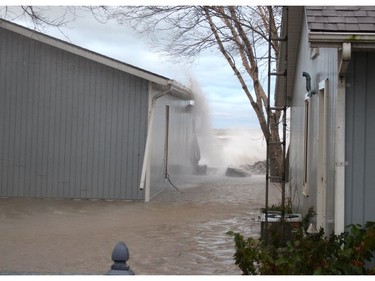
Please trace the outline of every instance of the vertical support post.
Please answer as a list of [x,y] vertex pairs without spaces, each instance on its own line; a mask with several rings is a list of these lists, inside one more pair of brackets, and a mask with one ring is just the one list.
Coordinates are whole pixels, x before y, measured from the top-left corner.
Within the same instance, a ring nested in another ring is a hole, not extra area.
[[327,107],[328,83],[328,78],[319,83],[319,93],[318,91],[319,99],[318,124],[318,147],[317,164],[318,162],[317,171],[317,220],[316,225],[318,229],[321,228],[327,229],[326,222],[326,141],[327,135],[326,131],[327,115],[328,105]]
[[[266,120],[267,124],[267,132],[268,136],[266,136],[266,141],[267,145],[266,150],[266,179],[265,202],[265,210],[264,233],[264,237],[265,243],[268,244],[268,218],[269,196],[269,179],[270,173],[269,175],[270,169],[270,133],[270,113],[271,115],[270,104],[271,72],[271,56],[272,58],[271,49],[271,41],[272,39],[271,28],[269,28],[268,37],[268,73],[267,96],[267,110],[266,108],[267,116]],[[270,9],[273,9],[269,5],[268,9],[270,14]]]
[[286,36],[285,47],[285,69],[284,74],[285,72],[284,81],[284,87],[283,112],[283,118],[282,125],[283,123],[282,150],[283,150],[282,155],[282,182],[281,184],[282,194],[282,238],[285,239],[284,221],[285,219],[285,191],[286,169],[289,167],[286,167],[286,133],[287,121],[286,117],[287,105],[287,73],[288,51],[288,40],[287,36],[288,28],[288,7],[286,6],[282,9],[285,9],[284,13],[285,17],[286,31],[285,38]]

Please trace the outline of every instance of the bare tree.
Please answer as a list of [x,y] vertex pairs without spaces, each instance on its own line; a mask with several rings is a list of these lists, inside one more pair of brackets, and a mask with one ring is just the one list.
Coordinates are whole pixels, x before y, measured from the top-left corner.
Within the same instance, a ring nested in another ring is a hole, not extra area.
[[[0,9],[0,17],[12,21],[19,20],[23,20],[33,28],[37,30],[42,30],[44,27],[49,26],[55,27],[61,30],[61,28],[66,27],[69,22],[75,20],[77,16],[74,7],[51,7],[43,6],[45,7],[25,6],[2,6]],[[55,12],[52,16],[47,14],[50,14],[53,9]]]
[[100,6],[0,6],[0,18],[12,21],[23,21],[26,25],[35,30],[43,32],[45,28],[50,27],[58,29],[66,38],[68,40],[70,39],[65,35],[64,30],[66,28],[70,29],[70,24],[79,18],[82,17],[81,12],[89,12],[99,23],[107,23],[108,16],[106,13],[106,9]]
[[[262,82],[265,77],[265,66],[268,61],[268,51],[269,31],[272,37],[278,37],[281,21],[281,8],[260,6],[255,7],[243,6],[140,6],[138,7],[102,7],[106,12],[108,19],[114,19],[119,23],[133,28],[139,32],[151,37],[154,47],[177,60],[186,60],[191,61],[203,51],[207,49],[218,49],[232,69],[249,101],[252,108],[256,114],[265,139],[271,142],[280,142],[279,129],[279,124],[282,116],[280,111],[267,111],[268,97],[263,87]],[[271,175],[281,175],[282,169],[282,145],[274,145],[270,147]],[[277,41],[272,41],[271,44],[273,68],[277,69],[277,65],[279,53],[279,45]],[[267,117],[269,113],[270,127],[267,126]]]

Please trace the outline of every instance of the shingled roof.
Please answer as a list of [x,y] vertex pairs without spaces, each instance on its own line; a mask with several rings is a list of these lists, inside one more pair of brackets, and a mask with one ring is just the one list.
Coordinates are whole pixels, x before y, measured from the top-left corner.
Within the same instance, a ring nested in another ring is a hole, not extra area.
[[307,18],[308,28],[310,31],[333,32],[375,32],[375,6],[339,6],[341,7],[333,6],[310,6],[305,9]]

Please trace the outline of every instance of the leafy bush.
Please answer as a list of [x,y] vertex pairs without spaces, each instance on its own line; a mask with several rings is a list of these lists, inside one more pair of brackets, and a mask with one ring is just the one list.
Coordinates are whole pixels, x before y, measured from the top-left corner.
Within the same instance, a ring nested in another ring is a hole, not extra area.
[[[234,236],[235,248],[235,252],[234,256],[235,262],[245,275],[254,274],[323,274],[375,274],[375,266],[371,269],[366,267],[365,263],[373,258],[373,253],[375,250],[375,222],[367,222],[363,228],[361,225],[351,225],[347,227],[351,230],[338,235],[332,234],[328,237],[326,237],[322,228],[317,234],[306,234],[306,216],[299,229],[294,233],[293,238],[285,243],[277,243],[277,239],[272,239],[272,233],[270,233],[272,242],[267,245],[263,240],[251,238],[246,239],[239,233],[228,232],[228,235]],[[308,216],[312,216],[310,212]]]

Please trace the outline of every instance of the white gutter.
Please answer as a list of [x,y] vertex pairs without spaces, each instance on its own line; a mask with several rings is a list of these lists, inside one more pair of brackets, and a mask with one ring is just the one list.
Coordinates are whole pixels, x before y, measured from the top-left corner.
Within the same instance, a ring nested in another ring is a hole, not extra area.
[[345,231],[345,167],[347,163],[345,159],[345,106],[346,84],[346,74],[348,65],[351,58],[351,43],[342,43],[342,52],[338,68],[339,76],[336,104],[336,124],[335,137],[336,141],[335,150],[335,229],[335,233],[338,234]]
[[170,80],[169,83],[169,84],[171,87],[171,94],[176,97],[182,99],[186,100],[190,100],[194,99],[194,95],[192,93],[190,89],[178,83],[174,80]]
[[352,48],[361,48],[366,47],[362,44],[366,44],[367,47],[372,48],[375,46],[375,33],[341,32],[318,32],[310,31],[308,35],[308,39],[312,47],[341,47],[343,42],[348,43],[352,43]]
[[[156,100],[161,97],[165,95],[170,93],[172,90],[172,84],[170,84],[167,90],[166,90],[155,95],[152,99],[152,100],[149,112],[149,116],[148,127],[146,143],[142,168],[140,184],[139,186],[140,190],[143,190],[145,186],[146,176],[148,169],[150,158],[150,149],[152,141],[152,131],[153,125],[154,115]],[[145,202],[148,202],[150,199],[150,191],[148,187],[146,190]],[[152,92],[149,87],[149,95],[150,93],[151,96]],[[152,87],[150,83],[150,87]]]

